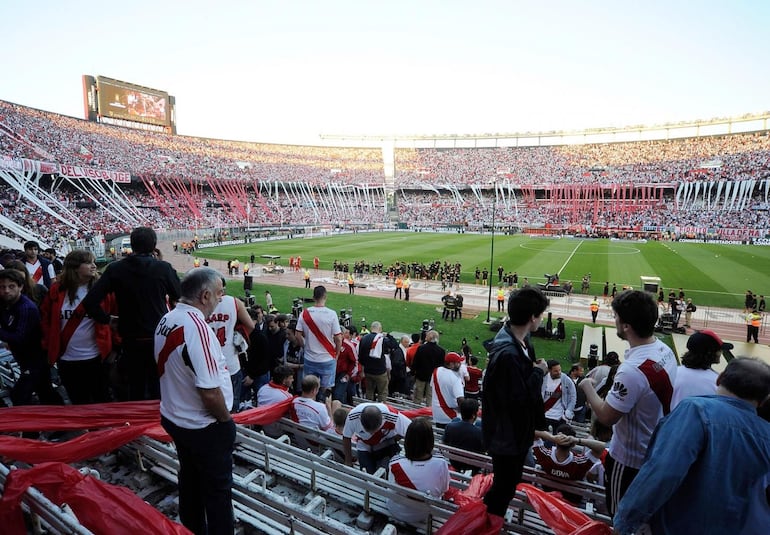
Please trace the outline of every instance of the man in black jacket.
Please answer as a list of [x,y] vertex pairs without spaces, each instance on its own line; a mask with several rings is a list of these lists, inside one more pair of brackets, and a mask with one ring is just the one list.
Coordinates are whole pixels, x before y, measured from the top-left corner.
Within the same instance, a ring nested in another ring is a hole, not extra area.
[[[155,329],[161,319],[169,310],[169,305],[173,308],[181,294],[180,281],[174,268],[167,262],[158,259],[153,255],[157,242],[156,231],[147,227],[137,227],[130,235],[132,254],[119,261],[111,263],[83,300],[84,309],[98,323],[117,323],[117,328],[122,340],[123,353],[117,368],[127,377],[129,400],[160,399],[160,392],[153,346]],[[111,292],[115,294],[119,316],[111,316],[110,312],[102,309],[101,304],[105,296]]]
[[509,321],[500,329],[492,344],[486,373],[483,380],[482,403],[484,410],[482,429],[485,447],[492,458],[494,478],[492,485],[484,500],[490,514],[504,516],[517,485],[521,480],[525,458],[532,446],[535,429],[545,430],[544,407],[541,392],[542,383],[547,367],[543,360],[536,360],[535,351],[529,341],[529,333],[536,330],[541,324],[542,316],[548,305],[548,300],[538,288],[528,287],[515,292],[509,297],[508,308]]
[[439,337],[439,332],[432,330],[427,332],[424,344],[417,349],[412,365],[412,370],[415,375],[415,383],[413,401],[422,405],[424,399],[425,404],[430,407],[432,403],[432,393],[430,383],[432,374],[435,369],[443,365],[446,352],[445,349],[438,345]]

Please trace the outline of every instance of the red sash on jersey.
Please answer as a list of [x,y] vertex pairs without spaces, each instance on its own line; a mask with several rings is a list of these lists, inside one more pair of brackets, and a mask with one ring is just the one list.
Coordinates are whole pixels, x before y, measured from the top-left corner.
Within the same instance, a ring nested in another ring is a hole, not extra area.
[[556,403],[562,396],[556,396],[556,394],[561,392],[561,382],[548,399],[544,402],[544,406],[545,412],[549,411]]
[[302,315],[303,319],[316,338],[330,355],[333,359],[336,358],[336,348],[332,343],[320,330],[307,309],[304,309]]
[[644,374],[653,392],[661,403],[664,416],[670,413],[670,405],[673,392],[673,386],[669,376],[664,367],[658,363],[648,359],[639,366],[639,370]]
[[[389,431],[395,429],[396,425],[395,422],[388,421],[384,421],[382,425],[371,437],[367,439],[363,439],[359,437],[359,440],[370,446],[378,445],[380,442]],[[391,413],[398,414],[398,411],[388,405],[388,409]]]
[[438,379],[438,368],[436,368],[433,373],[433,382],[435,386],[436,396],[440,407],[450,419],[456,418],[457,414],[455,410],[449,407],[443,396]]
[[73,311],[69,319],[65,323],[65,327],[61,330],[60,337],[59,356],[61,356],[65,351],[75,331],[82,321],[85,315],[84,307],[82,301]]
[[407,488],[416,490],[416,487],[405,472],[402,466],[398,462],[391,465],[390,469],[394,476],[395,482],[401,486]]
[[32,275],[34,282],[39,283],[43,276],[42,265],[39,265],[35,272]]

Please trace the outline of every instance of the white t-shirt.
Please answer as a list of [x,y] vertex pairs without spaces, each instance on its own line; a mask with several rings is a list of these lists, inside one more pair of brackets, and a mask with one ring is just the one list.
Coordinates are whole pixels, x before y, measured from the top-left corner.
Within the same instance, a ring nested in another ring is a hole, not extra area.
[[[382,403],[361,403],[353,408],[348,414],[343,431],[343,437],[352,439],[355,434],[359,439],[356,443],[356,449],[360,451],[376,451],[393,444],[397,437],[404,437],[411,420],[402,414]],[[366,432],[360,422],[360,416],[364,409],[372,404],[378,407],[382,414],[382,427],[373,433]]]
[[[412,461],[403,456],[398,455],[389,462],[388,480],[398,484],[403,487],[419,491],[432,497],[440,499],[449,487],[449,468],[446,459],[435,456],[423,461]],[[427,506],[419,502],[415,502],[413,506],[399,502],[394,502],[389,499],[387,505],[391,518],[408,523],[418,523],[426,520],[428,512]]]
[[614,379],[614,383],[605,400],[614,409],[625,414],[613,427],[613,435],[609,448],[610,455],[621,464],[636,469],[640,468],[652,434],[659,420],[670,411],[664,409],[664,403],[670,406],[670,401],[677,370],[677,364],[673,352],[667,345],[656,339],[653,343],[631,348],[626,351],[624,361],[619,367]]
[[200,429],[215,422],[216,418],[205,408],[197,388],[206,389],[220,388],[223,394],[225,407],[231,407],[233,402],[232,386],[224,355],[214,332],[207,324],[201,310],[180,302],[174,310],[167,313],[160,321],[155,332],[154,351],[159,373],[161,394],[160,411],[162,415],[180,427],[191,429]]
[[710,395],[715,394],[717,389],[716,380],[718,375],[713,369],[692,369],[685,366],[678,366],[676,376],[671,404],[671,411],[685,398],[691,396]]
[[227,362],[227,368],[231,375],[236,373],[241,369],[240,362],[233,341],[235,326],[237,323],[237,307],[234,297],[225,295],[209,318],[207,318],[207,322],[214,332]]
[[301,424],[324,431],[328,431],[334,427],[325,405],[313,399],[301,397],[297,397],[292,401],[294,420]]
[[293,395],[288,391],[288,387],[286,387],[270,382],[259,388],[257,395],[257,406],[260,407],[270,405],[293,398]]
[[[435,369],[431,379],[432,399],[432,413],[434,422],[440,424],[447,424],[460,414],[457,411],[458,407],[457,398],[464,396],[464,384],[458,373],[443,366]],[[442,404],[439,398],[438,392],[439,388],[444,403]],[[434,383],[436,378],[438,379],[438,385]]]
[[[99,356],[100,352],[95,337],[95,324],[92,318],[86,315],[81,319],[61,357],[61,360],[68,361],[80,361],[92,359]],[[60,315],[60,330],[64,329],[72,314],[86,295],[88,291],[87,285],[82,285],[78,287],[74,300],[70,301],[69,295],[65,295],[62,303]]]
[[[305,341],[305,362],[324,363],[335,359],[326,348],[316,337],[305,321],[303,311],[298,320],[296,330],[301,332]],[[335,347],[334,338],[336,335],[341,334],[341,330],[338,317],[334,311],[327,307],[319,307],[313,306],[304,310],[309,313],[320,332],[328,340],[332,347]]]

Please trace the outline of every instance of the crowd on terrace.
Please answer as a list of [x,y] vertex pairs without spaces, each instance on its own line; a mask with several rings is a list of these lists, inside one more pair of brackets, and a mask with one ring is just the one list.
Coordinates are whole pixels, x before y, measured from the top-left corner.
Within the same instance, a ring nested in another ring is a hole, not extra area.
[[[386,228],[397,220],[421,228],[458,227],[476,231],[489,226],[494,211],[496,225],[506,228],[551,227],[634,229],[663,226],[768,229],[766,193],[758,186],[748,204],[737,210],[712,209],[695,204],[684,209],[674,201],[678,184],[694,181],[762,180],[770,176],[770,137],[767,133],[625,143],[539,147],[459,149],[395,149],[394,212],[388,212],[382,151],[375,149],[278,145],[185,137],[90,122],[0,101],[0,155],[126,171],[141,179],[120,187],[131,204],[139,208],[139,221],[125,221],[106,206],[75,207],[90,198],[65,180],[44,185],[84,223],[76,230],[48,215],[5,183],[0,186],[2,213],[26,228],[39,229],[52,241],[81,238],[91,233],[122,233],[141,223],[160,229],[311,225],[368,225]],[[599,201],[557,202],[543,193],[550,187],[567,184],[580,187],[643,184],[666,184],[664,195],[628,210],[618,209],[606,192]],[[240,178],[238,190],[221,185],[233,178]],[[497,179],[499,196],[495,204],[490,179]],[[248,211],[235,209],[236,198]]]

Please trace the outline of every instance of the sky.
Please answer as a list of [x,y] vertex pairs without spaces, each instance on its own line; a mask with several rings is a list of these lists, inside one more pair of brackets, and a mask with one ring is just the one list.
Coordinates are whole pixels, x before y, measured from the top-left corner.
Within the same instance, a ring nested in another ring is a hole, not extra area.
[[308,144],[323,143],[320,135],[370,136],[538,132],[661,123],[734,116],[770,110],[770,2],[758,0],[536,1],[446,0],[328,1],[202,1],[130,0],[126,1],[8,0],[0,3],[4,48],[0,65],[0,99],[83,119],[82,74],[101,75],[165,91],[175,96],[178,134],[240,140]]

